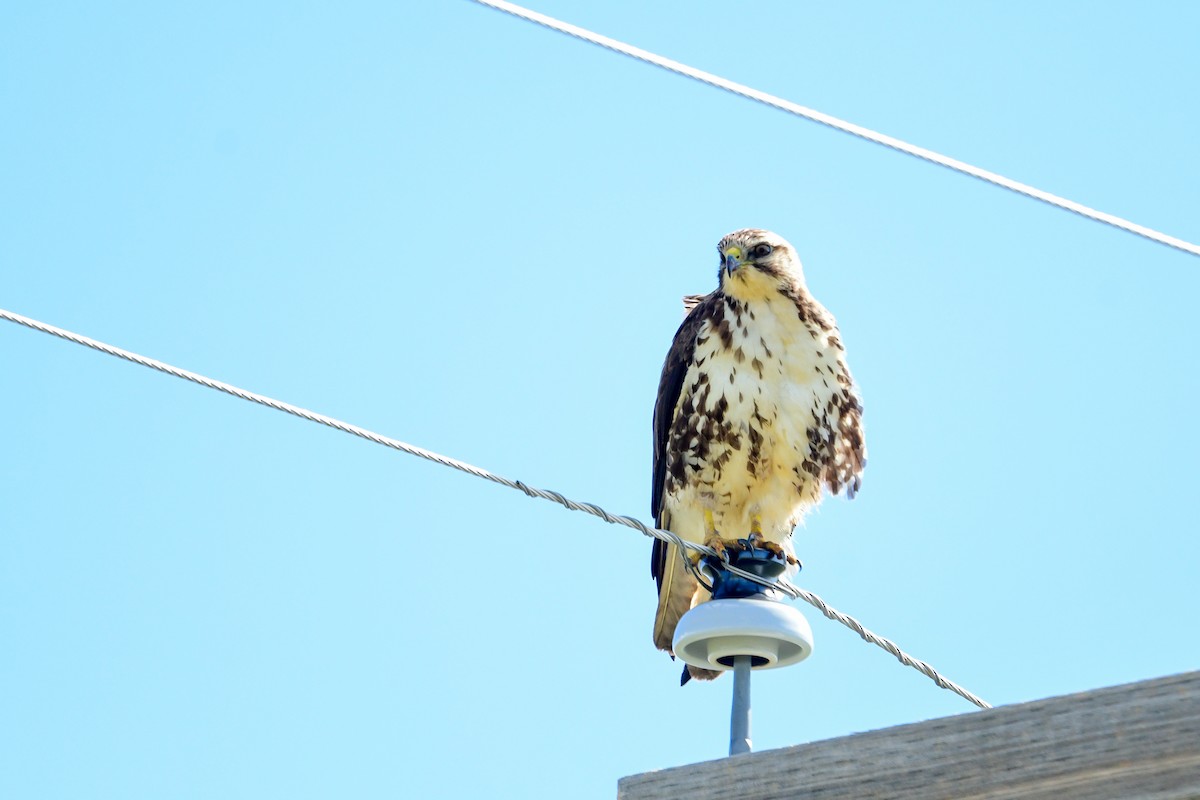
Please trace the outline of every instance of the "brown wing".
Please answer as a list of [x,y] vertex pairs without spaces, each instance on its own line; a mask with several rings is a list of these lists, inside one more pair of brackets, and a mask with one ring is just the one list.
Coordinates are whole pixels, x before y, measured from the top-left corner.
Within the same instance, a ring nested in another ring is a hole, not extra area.
[[839,409],[838,431],[833,446],[832,457],[826,466],[824,478],[832,493],[836,494],[844,487],[848,499],[853,499],[861,486],[861,478],[867,457],[862,419],[863,407],[846,365],[843,360],[840,365],[839,381],[844,386],[836,399]]
[[829,336],[829,341],[838,351],[838,371],[836,375],[840,390],[834,399],[838,413],[838,429],[824,449],[826,457],[821,478],[831,493],[836,495],[845,487],[848,499],[853,499],[861,486],[861,477],[867,457],[862,419],[863,407],[845,358],[845,351],[835,319],[823,306],[803,289],[791,295],[801,319],[814,324]]
[[838,412],[838,428],[830,447],[822,477],[832,494],[837,494],[845,487],[847,499],[853,499],[861,486],[863,470],[866,464],[867,456],[862,418],[863,410],[861,399],[845,358],[845,349],[832,316],[814,301],[826,319],[823,326],[832,333],[828,339],[838,350],[838,372],[836,376],[840,389],[834,399]]
[[[713,313],[720,303],[719,292],[714,292],[695,302],[676,334],[663,366],[653,418],[653,438],[652,510],[657,528],[669,526],[669,520],[664,519],[662,506],[668,460],[666,456],[669,435],[687,371],[692,364],[697,335],[702,325]],[[652,550],[651,571],[660,592],[668,550],[665,542],[656,539]]]

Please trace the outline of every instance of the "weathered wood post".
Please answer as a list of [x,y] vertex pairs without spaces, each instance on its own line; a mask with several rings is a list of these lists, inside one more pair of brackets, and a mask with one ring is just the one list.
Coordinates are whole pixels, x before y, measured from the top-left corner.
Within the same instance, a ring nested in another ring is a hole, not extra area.
[[971,797],[992,800],[1193,800],[1200,797],[1200,671],[976,712],[824,741],[630,776],[618,781],[618,800],[712,800],[735,797],[742,800],[957,800]]

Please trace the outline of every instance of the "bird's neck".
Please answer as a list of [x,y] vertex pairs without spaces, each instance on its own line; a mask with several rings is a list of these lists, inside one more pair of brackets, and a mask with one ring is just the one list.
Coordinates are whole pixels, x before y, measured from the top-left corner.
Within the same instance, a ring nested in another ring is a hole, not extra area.
[[804,295],[806,291],[803,284],[790,277],[773,276],[754,269],[742,269],[730,276],[723,276],[721,287],[724,294],[741,302],[746,303],[766,302],[777,298],[781,295],[795,300]]

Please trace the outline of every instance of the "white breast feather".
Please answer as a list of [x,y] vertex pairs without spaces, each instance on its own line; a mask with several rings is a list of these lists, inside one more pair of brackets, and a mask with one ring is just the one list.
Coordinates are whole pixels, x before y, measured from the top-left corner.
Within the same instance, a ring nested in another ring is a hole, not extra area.
[[[733,344],[727,349],[707,322],[700,332],[694,360],[684,380],[681,400],[696,383],[702,370],[707,373],[713,390],[707,407],[712,408],[722,393],[729,404],[725,417],[741,435],[740,448],[714,444],[705,463],[689,462],[701,472],[663,499],[675,532],[696,543],[704,540],[704,509],[712,510],[719,534],[725,539],[745,537],[749,533],[751,515],[760,514],[765,538],[790,548],[790,534],[803,515],[820,500],[821,484],[803,465],[809,451],[809,430],[814,428],[824,441],[838,420],[821,418],[839,387],[834,375],[840,351],[819,328],[816,339],[799,317],[795,304],[786,297],[775,295],[749,302],[743,315],[744,329],[732,324]],[[752,475],[747,466],[750,447],[748,432],[757,406],[762,422],[761,464],[765,465]],[[721,452],[730,457],[719,471],[711,466]],[[742,360],[735,355],[741,347]]]

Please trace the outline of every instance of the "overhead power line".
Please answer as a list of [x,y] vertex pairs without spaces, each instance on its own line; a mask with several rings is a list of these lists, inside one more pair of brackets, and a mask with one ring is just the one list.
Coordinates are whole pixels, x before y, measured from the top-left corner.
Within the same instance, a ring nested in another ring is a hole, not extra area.
[[[558,492],[532,487],[520,481],[507,478],[478,467],[313,411],[259,394],[60,328],[0,308],[0,318],[184,380],[311,421],[367,440],[522,492],[528,496],[553,501],[571,510],[588,513],[610,523],[632,528],[648,536],[674,544],[683,550],[715,556],[713,549],[683,539],[673,532],[651,527],[633,517],[613,514],[594,504],[571,500]],[[866,629],[859,621],[831,607],[816,595],[784,581],[774,583],[728,565],[730,572],[809,603],[827,617],[851,629],[865,641],[884,649],[903,664],[919,671],[942,688],[953,692],[981,708],[991,708],[990,704],[940,674],[930,665],[907,654],[893,642]]]
[[927,149],[783,99],[642,49],[502,0],[473,0],[478,3],[718,88],[938,165],[973,177],[1028,197],[1196,256],[1200,256],[1200,246],[1062,197]]

